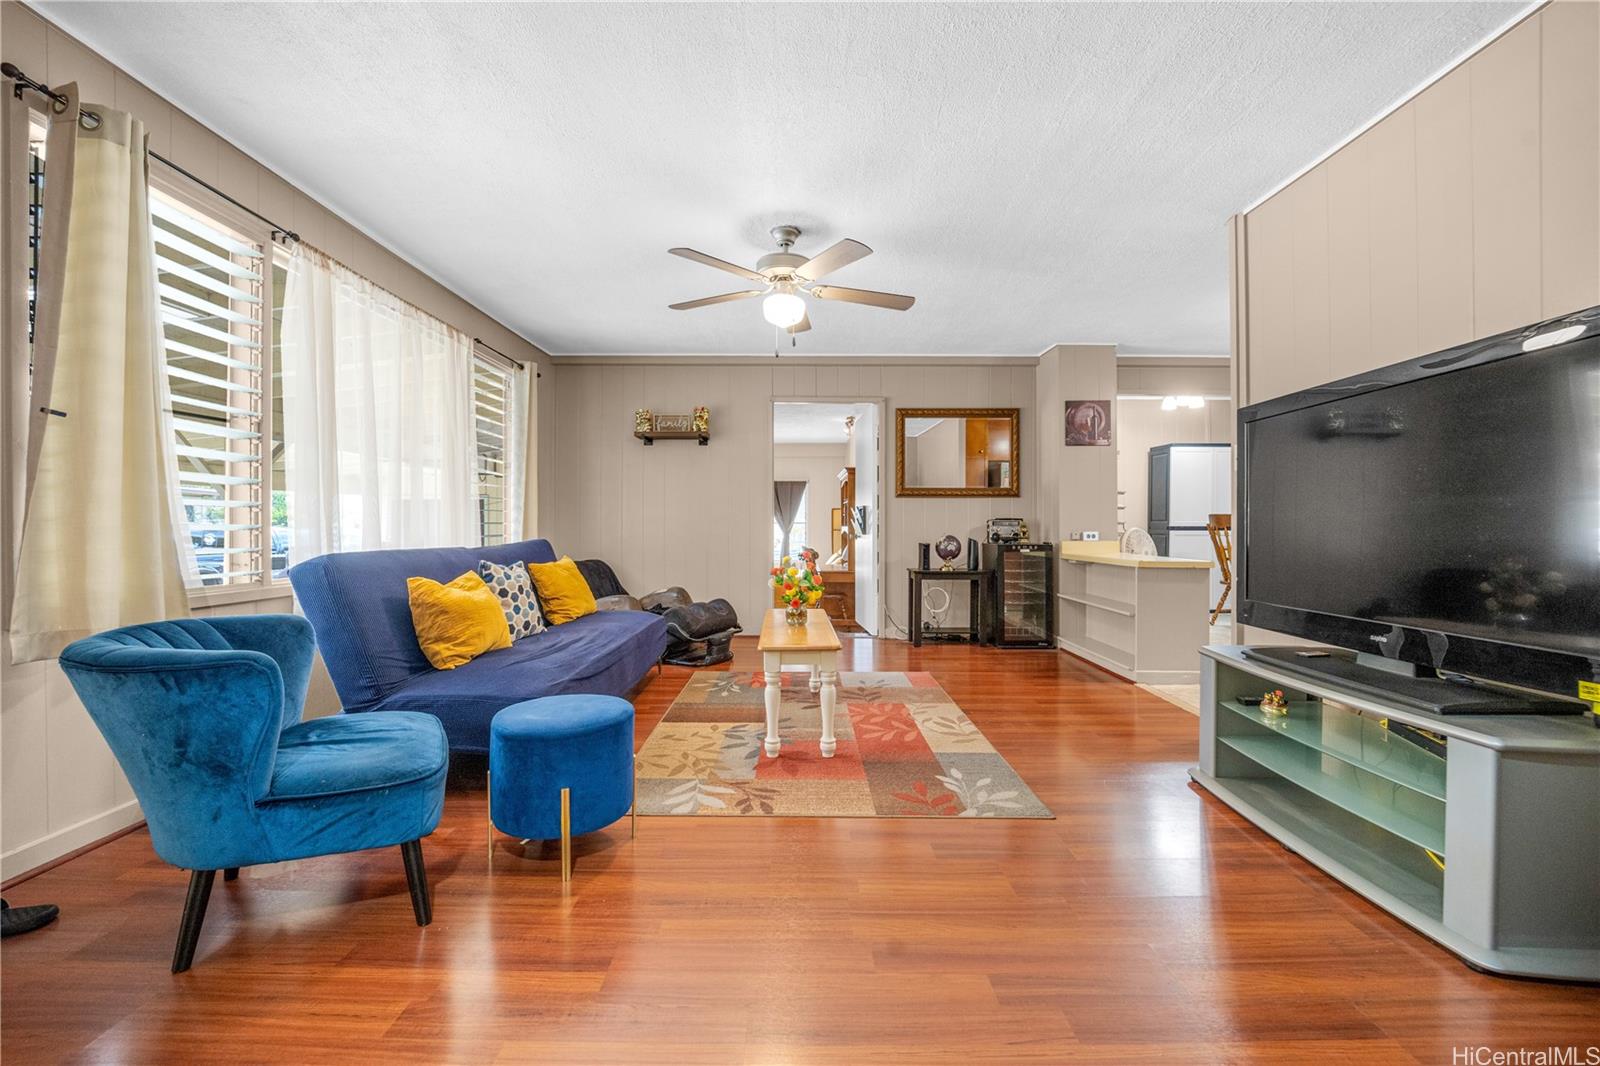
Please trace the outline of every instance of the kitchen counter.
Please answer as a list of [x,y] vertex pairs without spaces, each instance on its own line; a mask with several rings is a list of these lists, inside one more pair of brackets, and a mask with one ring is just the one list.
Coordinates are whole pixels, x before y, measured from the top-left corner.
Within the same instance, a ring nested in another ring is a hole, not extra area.
[[1058,644],[1065,650],[1132,681],[1147,684],[1195,684],[1199,678],[1199,648],[1208,642],[1210,560],[1133,555],[1119,551],[1116,541],[1062,542],[1058,600]]
[[1141,568],[1209,569],[1215,564],[1210,560],[1173,557],[1136,555],[1119,551],[1117,541],[1062,541],[1061,546],[1061,558],[1068,561]]

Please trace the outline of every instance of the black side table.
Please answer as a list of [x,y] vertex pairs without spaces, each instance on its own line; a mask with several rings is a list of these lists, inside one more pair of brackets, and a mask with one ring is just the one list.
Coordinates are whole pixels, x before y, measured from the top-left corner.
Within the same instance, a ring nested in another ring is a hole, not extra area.
[[[989,614],[989,599],[992,594],[992,571],[984,569],[975,570],[957,569],[952,570],[908,568],[908,616],[911,642],[913,646],[921,646],[924,635],[942,637],[965,636],[972,645],[985,643],[985,627]],[[965,627],[931,627],[924,629],[922,622],[923,583],[928,580],[963,581],[969,582],[973,590],[969,600],[969,624]]]

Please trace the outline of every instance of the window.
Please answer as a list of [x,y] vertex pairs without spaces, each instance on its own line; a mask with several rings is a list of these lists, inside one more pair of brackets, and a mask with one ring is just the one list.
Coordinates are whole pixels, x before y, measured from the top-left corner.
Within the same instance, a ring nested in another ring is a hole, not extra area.
[[270,468],[268,527],[271,547],[271,580],[278,581],[286,580],[292,534],[287,500],[283,413],[281,329],[288,274],[287,252],[279,247],[275,251],[272,269],[272,296],[271,433],[268,461]]
[[508,492],[513,488],[508,482],[510,443],[512,439],[512,401],[517,372],[481,355],[474,357],[472,386],[474,458],[474,499],[480,545],[505,544],[507,537]]
[[[808,483],[799,504],[796,517],[791,527],[789,541],[790,545],[789,554],[794,557],[801,548],[807,546],[807,520],[806,516],[809,493]],[[773,545],[772,550],[773,566],[780,565],[783,554],[783,530],[775,518],[773,524]]]
[[43,201],[45,177],[44,160],[47,131],[42,117],[30,112],[29,118],[27,195],[28,229],[27,303],[29,363],[31,373],[37,302],[37,285],[39,274],[39,260],[42,243]]
[[196,208],[154,187],[150,197],[181,501],[202,584],[209,586],[262,586],[281,573],[288,540],[269,524],[262,470],[266,441],[272,440],[272,382],[263,357],[272,351],[270,306],[275,271],[268,238]]

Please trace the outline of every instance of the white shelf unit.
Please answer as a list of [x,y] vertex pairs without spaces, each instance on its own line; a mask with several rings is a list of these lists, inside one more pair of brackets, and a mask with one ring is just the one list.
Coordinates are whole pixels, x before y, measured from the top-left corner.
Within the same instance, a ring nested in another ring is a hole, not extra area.
[[[1587,716],[1437,716],[1340,689],[1337,682],[1246,657],[1244,648],[1212,646],[1201,650],[1201,729],[1199,765],[1189,773],[1195,781],[1289,849],[1475,966],[1495,973],[1600,982],[1600,731],[1587,724]],[[1385,728],[1384,722],[1405,723],[1444,737],[1445,757],[1436,756]],[[1280,688],[1289,700],[1288,717],[1268,716],[1247,699]]]

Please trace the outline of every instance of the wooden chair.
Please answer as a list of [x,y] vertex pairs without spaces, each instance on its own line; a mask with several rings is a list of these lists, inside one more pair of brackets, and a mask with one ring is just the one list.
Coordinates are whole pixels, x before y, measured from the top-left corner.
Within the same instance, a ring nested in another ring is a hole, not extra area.
[[1227,603],[1233,588],[1233,576],[1231,566],[1233,555],[1233,549],[1231,532],[1232,520],[1231,514],[1209,514],[1207,528],[1221,572],[1223,587],[1222,592],[1216,605],[1211,614],[1209,621],[1213,625]]

